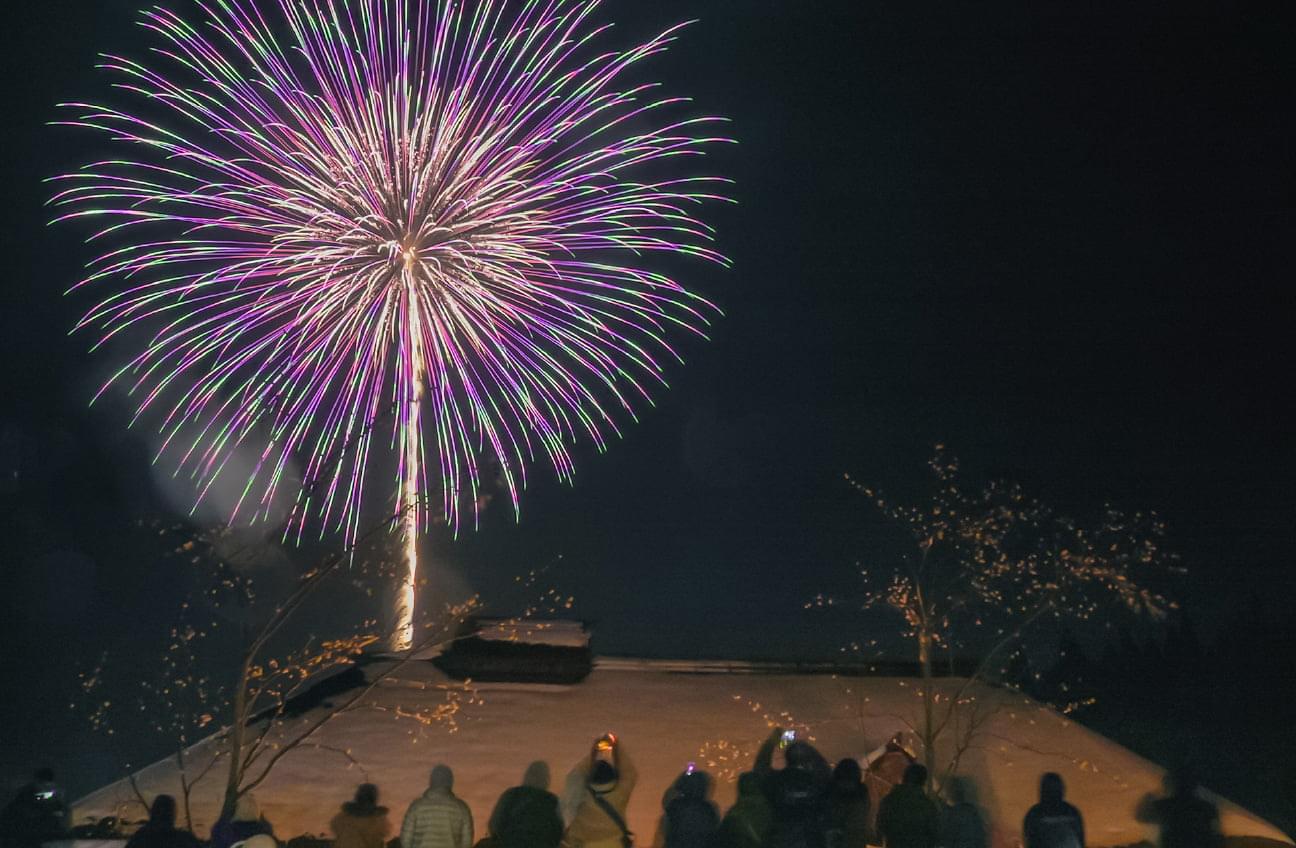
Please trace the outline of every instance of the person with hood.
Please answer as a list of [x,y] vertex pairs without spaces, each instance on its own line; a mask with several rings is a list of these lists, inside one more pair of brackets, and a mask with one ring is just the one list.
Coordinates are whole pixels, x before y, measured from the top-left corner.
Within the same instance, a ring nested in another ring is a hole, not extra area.
[[710,800],[711,782],[709,775],[695,769],[691,763],[688,769],[677,778],[663,799],[664,813],[661,844],[666,848],[709,848],[720,825],[720,817],[716,805]]
[[53,771],[47,767],[35,770],[33,781],[23,786],[0,814],[0,843],[13,848],[37,848],[42,842],[59,838],[68,830],[69,809],[62,792],[55,782]]
[[942,848],[989,848],[986,826],[976,801],[975,786],[969,778],[959,776],[950,778],[947,783],[949,796],[952,803],[944,809],[943,835]]
[[936,848],[940,839],[940,817],[936,805],[927,795],[925,790],[928,774],[926,767],[917,763],[912,763],[905,769],[901,783],[893,788],[882,801],[879,807],[877,821],[878,834],[886,848]]
[[[831,778],[831,772],[827,762],[813,746],[776,727],[757,754],[754,771],[761,776],[765,793],[773,809],[773,821],[768,844],[773,848],[825,848],[827,843],[828,811],[827,791]],[[783,747],[785,766],[777,771],[773,767],[773,754],[776,746]]]
[[724,816],[716,840],[716,848],[764,848],[774,820],[772,808],[763,790],[760,776],[753,771],[741,773],[738,780],[738,796],[735,803]]
[[1159,848],[1221,848],[1223,843],[1217,806],[1199,795],[1197,777],[1185,767],[1169,771],[1164,779],[1168,796],[1157,800],[1150,795],[1143,797],[1136,811],[1136,817],[1139,821],[1158,825],[1160,830]]
[[574,767],[568,778],[567,807],[570,811],[570,820],[561,842],[562,848],[631,848],[633,837],[625,822],[626,809],[637,779],[637,769],[614,734],[607,734],[595,741],[590,754]]
[[208,844],[209,848],[228,848],[258,835],[266,835],[274,838],[272,826],[262,817],[257,800],[251,793],[245,793],[237,799],[233,815],[229,818],[220,817],[212,827],[210,840]]
[[528,766],[523,776],[521,785],[506,790],[499,799],[489,820],[489,831],[493,848],[557,848],[563,835],[563,825],[557,796],[549,791],[551,779],[549,765],[543,761],[535,761]]
[[454,775],[450,768],[442,763],[432,769],[428,788],[422,796],[411,803],[404,818],[400,834],[401,848],[473,848],[473,821],[469,806],[453,794]]
[[1076,808],[1064,800],[1065,786],[1060,775],[1049,771],[1041,776],[1039,795],[1040,801],[1029,809],[1023,823],[1024,848],[1084,848],[1085,836],[1082,816]]
[[862,769],[855,758],[847,758],[840,761],[834,769],[828,792],[829,823],[828,830],[828,841],[830,848],[864,848],[867,844],[869,825],[869,792],[863,781]]
[[156,796],[150,808],[148,822],[139,829],[127,842],[125,848],[200,848],[201,843],[191,832],[176,829],[177,804],[172,796],[163,794]]
[[330,826],[334,836],[334,848],[384,848],[392,829],[387,808],[378,805],[378,789],[374,784],[366,783],[358,787],[352,801],[343,804],[339,813],[332,819]]

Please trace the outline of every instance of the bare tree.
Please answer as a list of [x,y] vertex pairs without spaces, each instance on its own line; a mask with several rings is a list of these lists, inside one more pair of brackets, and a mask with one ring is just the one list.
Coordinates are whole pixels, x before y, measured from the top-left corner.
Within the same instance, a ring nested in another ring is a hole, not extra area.
[[[225,779],[221,816],[231,816],[238,799],[264,782],[283,758],[302,748],[325,748],[314,741],[320,729],[342,714],[375,706],[370,697],[376,687],[421,653],[454,638],[464,620],[482,607],[476,596],[451,603],[419,624],[413,649],[403,655],[379,658],[365,653],[385,640],[378,620],[351,614],[319,616],[332,631],[322,635],[303,613],[309,600],[329,584],[364,595],[383,591],[394,571],[388,520],[374,526],[348,549],[328,554],[272,598],[263,597],[248,565],[259,554],[227,527],[195,533],[182,524],[160,528],[159,533],[178,537],[172,551],[200,574],[197,591],[183,602],[164,651],[152,674],[134,674],[140,681],[132,703],[119,705],[103,696],[106,658],[80,678],[92,726],[108,735],[120,737],[118,730],[131,712],[172,749],[186,823],[192,829],[190,798],[196,784],[221,770]],[[470,682],[442,685],[444,697],[431,705],[390,711],[397,720],[412,720],[424,727],[453,723],[460,707],[475,700]],[[309,711],[295,708],[297,698],[331,679],[340,683],[336,696],[309,704]],[[138,801],[147,807],[127,759],[128,779]],[[365,671],[349,680],[338,677],[364,662]]]
[[[861,603],[841,606],[884,611],[901,622],[899,634],[919,668],[919,714],[907,723],[915,737],[932,780],[942,787],[993,713],[994,708],[977,697],[978,684],[1005,683],[1005,669],[1023,649],[1026,637],[1045,622],[1063,620],[1100,621],[1118,611],[1161,620],[1176,605],[1150,586],[1169,569],[1174,559],[1162,547],[1166,528],[1154,513],[1124,513],[1107,505],[1096,520],[1085,523],[1062,514],[1010,483],[998,482],[970,488],[960,479],[958,462],[939,444],[928,464],[933,484],[929,496],[912,505],[893,501],[877,489],[846,476],[850,484],[905,533],[913,549],[891,568],[861,570],[865,592]],[[840,606],[822,596],[811,605]]]

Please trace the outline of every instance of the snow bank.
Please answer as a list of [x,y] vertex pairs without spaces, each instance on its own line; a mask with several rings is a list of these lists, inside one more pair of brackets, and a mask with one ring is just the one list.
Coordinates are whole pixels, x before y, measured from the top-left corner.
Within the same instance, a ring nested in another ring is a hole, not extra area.
[[[397,824],[408,803],[424,790],[431,767],[441,761],[455,769],[457,793],[471,806],[480,834],[499,793],[519,782],[526,766],[536,758],[550,762],[557,793],[569,769],[588,751],[591,740],[608,730],[617,733],[641,773],[629,810],[628,823],[646,846],[656,829],[663,790],[690,761],[717,776],[716,799],[723,809],[734,801],[736,773],[750,767],[752,755],[772,724],[799,726],[830,760],[863,755],[898,731],[915,711],[914,681],[892,678],[851,678],[789,674],[733,673],[722,665],[624,661],[600,662],[586,681],[576,685],[483,684],[478,689],[481,702],[465,706],[456,716],[458,729],[412,727],[393,716],[393,708],[436,704],[444,695],[435,687],[448,681],[429,663],[412,663],[376,690],[376,707],[338,717],[313,738],[318,746],[288,755],[256,795],[279,835],[326,834],[329,819],[360,782],[377,782]],[[1068,784],[1068,798],[1084,812],[1091,846],[1116,846],[1154,838],[1152,830],[1134,820],[1133,810],[1145,792],[1160,792],[1163,771],[1153,763],[1023,697],[983,686],[974,693],[990,714],[975,746],[964,754],[962,771],[974,781],[997,845],[1018,841],[1021,818],[1035,799],[1040,773],[1057,770]],[[131,803],[132,794],[124,780],[96,792],[74,805],[75,820],[117,814]],[[1278,829],[1228,801],[1219,802],[1225,833],[1291,842]],[[204,834],[216,813],[223,774],[212,774],[197,789],[194,798],[195,829]],[[173,762],[164,760],[139,772],[138,781],[145,794],[179,793]]]

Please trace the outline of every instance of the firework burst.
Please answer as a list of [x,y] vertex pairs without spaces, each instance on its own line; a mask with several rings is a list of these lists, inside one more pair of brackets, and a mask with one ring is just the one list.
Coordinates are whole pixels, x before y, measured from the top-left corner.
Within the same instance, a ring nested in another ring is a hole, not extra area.
[[627,82],[636,63],[666,49],[679,27],[625,52],[603,49],[607,26],[593,23],[600,1],[277,0],[272,17],[250,0],[206,0],[194,22],[158,6],[141,14],[156,43],[150,65],[111,55],[102,61],[135,107],[65,104],[77,114],[63,122],[105,133],[125,154],[58,178],[59,219],[86,217],[106,222],[91,238],[108,244],[79,285],[100,293],[80,325],[99,329],[102,343],[133,327],[148,334],[113,380],[136,398],[139,414],[155,409],[165,444],[204,491],[223,473],[234,448],[253,448],[260,463],[240,484],[236,515],[263,520],[296,463],[302,480],[288,532],[299,537],[307,523],[355,539],[366,482],[380,447],[397,459],[392,498],[407,515],[407,535],[443,516],[454,528],[475,511],[485,467],[502,481],[516,511],[529,463],[541,461],[569,480],[572,445],[585,438],[600,448],[661,381],[673,333],[703,333],[715,308],[655,266],[652,257],[678,253],[725,265],[698,213],[726,181],[662,165],[690,161],[724,138],[711,133],[719,118],[687,116],[686,99],[661,96],[654,85]]

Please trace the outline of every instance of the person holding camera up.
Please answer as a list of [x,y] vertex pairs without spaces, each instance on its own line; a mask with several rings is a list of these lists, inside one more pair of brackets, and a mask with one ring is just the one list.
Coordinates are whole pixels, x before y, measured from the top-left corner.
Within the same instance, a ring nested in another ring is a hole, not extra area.
[[562,848],[630,848],[633,844],[633,836],[625,822],[626,809],[637,779],[637,771],[616,735],[608,733],[596,740],[589,755],[576,765],[569,776],[565,808],[568,812],[569,822],[561,843]]

